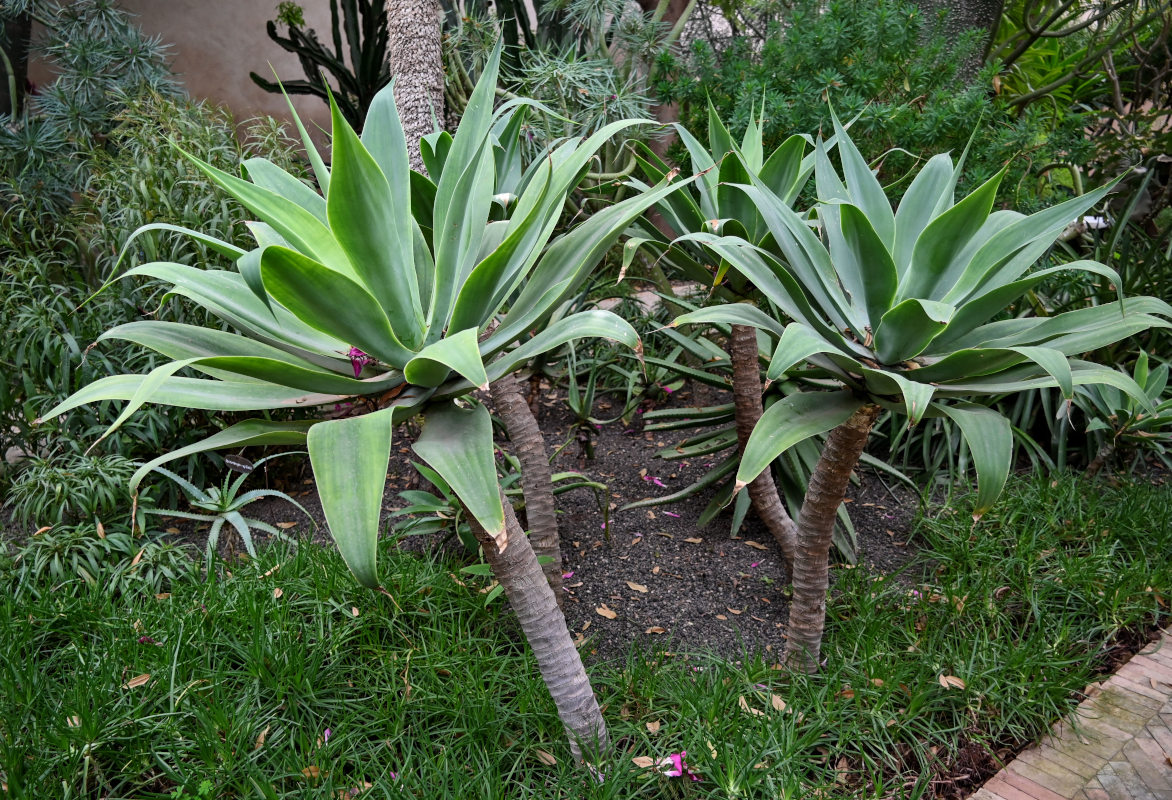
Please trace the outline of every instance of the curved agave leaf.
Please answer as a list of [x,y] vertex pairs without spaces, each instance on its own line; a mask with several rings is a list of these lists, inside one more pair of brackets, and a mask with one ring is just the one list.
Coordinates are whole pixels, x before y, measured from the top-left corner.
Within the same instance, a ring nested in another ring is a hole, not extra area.
[[944,332],[955,311],[953,307],[943,303],[912,298],[899,303],[884,314],[874,332],[875,351],[880,362],[887,364],[897,364],[917,356],[926,349],[934,338]]
[[479,405],[465,410],[446,403],[427,414],[423,429],[411,449],[445,480],[469,512],[497,542],[498,549],[503,551],[507,545],[504,514],[496,473],[491,419],[487,410]]
[[[852,305],[864,311],[872,330],[891,307],[899,279],[894,260],[863,210],[851,204],[840,204],[837,209],[839,216],[837,224],[827,226],[831,256],[843,286],[850,295]],[[834,215],[835,208],[829,207],[825,216]]]
[[910,266],[915,245],[922,232],[933,219],[952,204],[952,193],[956,178],[951,158],[946,154],[937,154],[930,159],[911,182],[895,213],[895,239],[892,253],[898,274],[901,278]]
[[830,109],[847,189],[853,202],[860,207],[888,251],[893,249],[896,236],[896,221],[891,205],[878,180],[851,139],[846,133],[836,114]]
[[244,160],[242,165],[248,177],[254,184],[270,191],[294,203],[312,214],[323,224],[328,225],[326,201],[323,197],[300,180],[266,159],[255,157]]
[[434,388],[444,382],[453,370],[478,388],[487,390],[489,381],[481,357],[475,329],[470,328],[448,336],[426,347],[406,364],[403,374],[411,384]]
[[[786,326],[770,362],[767,373],[767,379],[773,381],[781,379],[790,369],[817,354],[842,354],[839,350],[809,327],[800,323],[792,323]],[[852,357],[847,368],[858,371],[863,368]]]
[[1011,466],[1013,436],[1009,420],[1000,414],[986,407],[969,403],[944,404],[940,403],[935,406],[957,425],[968,444],[978,476],[978,494],[974,518],[978,519],[991,508],[1004,487]]
[[378,302],[398,340],[408,349],[418,349],[424,338],[424,316],[413,257],[409,196],[402,185],[394,193],[387,177],[346,120],[331,97],[333,136],[332,179],[327,204],[330,229],[365,287]]
[[[541,354],[555,349],[573,340],[594,337],[615,341],[634,349],[638,344],[639,338],[634,328],[626,321],[609,311],[597,310],[588,310],[575,313],[554,322],[532,338],[488,364],[487,375],[489,382],[495,381]],[[482,353],[486,359],[495,352],[482,347]]]
[[377,540],[394,424],[392,407],[365,415],[321,422],[310,428],[307,437],[308,451],[324,513],[331,533],[346,564],[359,582],[369,588],[377,588]]
[[821,393],[809,393],[797,392],[777,401],[764,412],[746,444],[737,473],[735,491],[739,490],[757,477],[772,461],[797,443],[830,430],[846,421],[864,403],[849,392]]
[[786,327],[755,306],[748,303],[728,303],[699,309],[676,317],[668,326],[673,328],[683,325],[705,323],[719,323],[733,325],[744,325],[768,331],[781,337]]

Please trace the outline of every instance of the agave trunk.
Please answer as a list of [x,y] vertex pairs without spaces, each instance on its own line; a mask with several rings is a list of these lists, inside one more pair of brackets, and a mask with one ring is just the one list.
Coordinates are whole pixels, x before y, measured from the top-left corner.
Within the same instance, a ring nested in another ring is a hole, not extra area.
[[1088,480],[1095,478],[1108,462],[1115,453],[1115,449],[1114,440],[1112,439],[1103,444],[1085,470],[1085,476]]
[[421,138],[434,130],[433,120],[444,120],[444,82],[441,55],[441,12],[438,0],[387,0],[388,50],[391,73],[395,83],[395,100],[405,134],[412,170],[425,172],[418,145]]
[[[733,324],[729,350],[733,371],[733,386],[738,449],[743,454],[746,443],[763,412],[762,395],[756,329],[749,326]],[[752,505],[781,548],[789,573],[793,574],[798,529],[781,501],[770,471],[768,467],[747,486]]]
[[509,503],[504,502],[507,544],[502,552],[496,542],[471,514],[467,515],[472,530],[483,547],[486,559],[508,598],[537,661],[542,677],[554,701],[575,758],[595,760],[608,749],[608,736],[606,727],[579,654],[571,638],[563,615],[543,575],[532,547],[520,527]]
[[816,671],[820,661],[820,650],[825,621],[827,592],[829,587],[828,556],[837,510],[843,499],[851,474],[862,453],[870,431],[880,412],[879,405],[868,404],[861,407],[846,421],[832,430],[811,477],[799,517],[793,579],[793,598],[790,612],[785,660],[789,666],[808,672]]
[[559,607],[562,605],[562,563],[553,492],[552,473],[542,433],[513,373],[509,373],[492,384],[490,388],[494,404],[503,421],[515,448],[520,465],[530,543],[537,556],[549,559],[541,566]]

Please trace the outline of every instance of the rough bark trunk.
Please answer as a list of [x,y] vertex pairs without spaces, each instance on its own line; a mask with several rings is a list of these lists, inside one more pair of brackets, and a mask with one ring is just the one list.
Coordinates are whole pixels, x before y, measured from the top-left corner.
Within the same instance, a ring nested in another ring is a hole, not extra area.
[[504,502],[507,542],[504,552],[499,551],[494,540],[469,513],[468,518],[472,530],[483,547],[486,558],[516,614],[565,729],[574,759],[596,761],[609,747],[607,729],[579,654],[571,638],[564,618],[546,581],[530,543],[520,527],[509,503]]
[[928,20],[928,31],[934,29],[936,14],[944,13],[942,30],[950,42],[963,34],[974,29],[980,33],[976,47],[960,66],[960,75],[967,82],[971,82],[983,65],[990,44],[999,24],[1004,6],[1004,0],[916,0],[916,4]]
[[790,613],[785,661],[790,667],[812,673],[819,668],[821,643],[825,622],[827,592],[829,584],[828,557],[837,510],[843,499],[851,474],[862,453],[870,431],[881,410],[877,405],[868,404],[860,408],[845,422],[831,432],[811,478],[798,520],[798,537],[793,576],[793,596]]
[[419,139],[434,129],[433,120],[444,120],[444,77],[441,56],[441,10],[438,0],[389,0],[386,4],[388,19],[388,48],[390,72],[395,81],[395,99],[406,137],[412,168],[423,173],[424,169],[419,152]]
[[[756,330],[749,326],[733,325],[729,348],[730,359],[733,367],[733,386],[738,449],[743,454],[748,439],[763,412],[762,394]],[[798,529],[782,503],[771,474],[771,469],[767,467],[747,488],[753,508],[765,524],[782,550],[788,571],[793,574]]]
[[563,604],[562,587],[563,570],[553,491],[552,472],[541,431],[514,374],[508,374],[490,386],[493,402],[505,425],[521,465],[521,477],[531,544],[538,557],[548,557],[548,561],[540,566],[560,608]]

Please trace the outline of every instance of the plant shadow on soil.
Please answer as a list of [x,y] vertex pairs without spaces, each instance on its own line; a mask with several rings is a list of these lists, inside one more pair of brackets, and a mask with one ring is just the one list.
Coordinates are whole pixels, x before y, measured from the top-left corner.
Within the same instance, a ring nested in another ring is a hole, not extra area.
[[[564,609],[568,625],[587,662],[625,658],[634,644],[645,651],[711,652],[731,659],[758,652],[767,660],[781,660],[789,605],[786,574],[780,549],[752,511],[735,537],[730,534],[731,509],[726,509],[703,528],[697,521],[713,495],[712,489],[675,504],[619,511],[624,504],[677,491],[698,479],[712,465],[712,456],[682,461],[658,459],[656,453],[688,437],[693,431],[643,432],[637,419],[632,429],[617,421],[594,430],[594,459],[586,458],[574,440],[553,460],[554,471],[578,471],[607,486],[608,521],[594,492],[579,488],[556,497],[564,569],[566,573]],[[847,492],[848,508],[858,535],[859,567],[878,575],[898,572],[912,560],[916,547],[908,542],[920,496],[889,478],[861,470]],[[299,511],[281,499],[262,499],[248,506],[244,515],[282,526],[292,538],[308,537],[332,547],[306,458],[303,468],[287,471],[269,485],[292,494],[317,524],[311,527]],[[396,431],[384,504],[384,526],[392,512],[407,505],[397,494],[407,488],[431,489],[414,471],[409,442],[402,427]],[[566,409],[563,393],[544,387],[540,395],[539,419],[549,454],[576,437],[577,422]],[[687,385],[659,407],[684,407],[728,402],[709,387],[701,387],[699,396]],[[167,530],[203,548],[206,526],[164,517]],[[442,546],[440,534],[403,537],[400,548],[420,552],[440,546],[461,550],[455,539]],[[265,484],[266,476],[255,476],[247,483],[255,488]],[[603,412],[613,412],[604,396],[597,403]],[[226,527],[220,541],[235,537]],[[257,531],[258,546],[267,538]]]

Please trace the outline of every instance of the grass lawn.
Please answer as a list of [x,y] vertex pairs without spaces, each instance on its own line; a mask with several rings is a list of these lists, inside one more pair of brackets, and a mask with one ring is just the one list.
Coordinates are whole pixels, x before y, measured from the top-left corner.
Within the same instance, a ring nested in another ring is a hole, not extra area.
[[[391,598],[359,588],[334,552],[314,546],[271,549],[217,581],[175,580],[168,595],[111,593],[79,583],[40,587],[39,597],[12,581],[0,605],[0,773],[10,797],[364,798],[907,797],[964,796],[994,762],[985,755],[1032,739],[1077,702],[1079,691],[1110,662],[1118,641],[1167,618],[1172,572],[1170,489],[1142,484],[1117,488],[1063,477],[1015,480],[993,512],[974,528],[964,496],[918,526],[919,558],[903,574],[887,576],[840,568],[829,608],[825,671],[815,676],[789,675],[757,655],[733,663],[700,653],[630,653],[625,660],[588,665],[617,749],[600,784],[572,763],[550,699],[501,599],[486,606],[480,580],[459,572],[459,565],[407,555],[384,540],[380,571]],[[667,778],[631,762],[682,751],[700,781]]]

